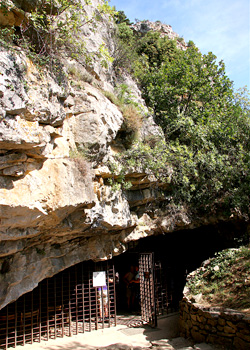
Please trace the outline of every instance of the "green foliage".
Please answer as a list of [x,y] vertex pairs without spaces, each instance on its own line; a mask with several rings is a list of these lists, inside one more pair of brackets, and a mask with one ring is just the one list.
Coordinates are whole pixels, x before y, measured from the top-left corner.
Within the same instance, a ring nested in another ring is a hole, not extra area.
[[131,26],[131,22],[130,21],[125,14],[124,11],[120,11],[116,12],[116,13],[114,17],[115,23],[118,24],[124,23],[129,26],[130,24]]
[[122,22],[117,25],[117,29],[116,36],[114,42],[115,45],[113,55],[114,60],[113,63],[113,67],[118,75],[120,68],[130,71],[132,71],[135,60],[136,62],[137,56],[135,48],[136,44],[136,39],[134,35],[133,30],[124,22]]
[[122,21],[117,26],[118,30],[116,42],[117,47],[114,53],[114,67],[121,67],[134,74],[134,76],[140,80],[140,78],[147,68],[155,64],[159,67],[163,61],[170,61],[176,56],[178,52],[175,41],[167,38],[169,37],[160,37],[160,33],[156,32],[150,31],[144,35],[134,32],[128,24],[127,21]]
[[181,128],[183,121],[187,118],[191,117],[194,122],[202,120],[207,123],[210,117],[220,119],[220,117],[229,107],[228,100],[232,98],[232,84],[226,76],[223,61],[217,66],[215,61],[216,57],[211,53],[203,56],[196,47],[190,47],[185,51],[180,51],[177,57],[170,62],[162,64],[159,70],[158,65],[151,66],[142,79],[142,84],[144,88],[144,95],[149,105],[153,108],[159,123],[162,126],[168,137],[177,138],[181,133],[177,131]]
[[117,86],[115,90],[116,91],[116,95],[109,91],[103,91],[103,94],[113,103],[119,108],[123,115],[124,119],[124,123],[122,128],[126,133],[128,138],[128,133],[131,139],[129,143],[130,143],[134,140],[142,122],[142,116],[138,104],[134,101],[134,97],[129,88],[126,84],[122,84]]
[[109,91],[105,90],[102,91],[102,92],[105,97],[106,97],[114,104],[118,107],[121,107],[122,105],[122,104],[118,98],[115,94]]
[[121,13],[118,28],[118,42],[120,47],[113,63],[133,73],[139,84],[148,107],[153,111],[156,123],[162,127],[165,137],[165,142],[153,142],[136,143],[125,152],[118,157],[124,169],[137,166],[153,174],[162,182],[169,186],[173,204],[187,204],[192,211],[205,212],[218,210],[227,215],[237,212],[241,214],[249,214],[249,203],[250,189],[248,185],[250,180],[249,170],[250,166],[250,146],[249,142],[250,134],[250,101],[248,92],[246,88],[234,93],[233,84],[226,75],[223,61],[216,63],[216,56],[210,52],[203,56],[192,41],[188,42],[186,50],[177,49],[176,40],[171,40],[166,37],[161,37],[159,33],[150,31],[144,35],[133,32],[127,23],[125,16]]
[[112,189],[112,191],[118,191],[122,189],[123,190],[128,190],[130,189],[132,185],[131,182],[127,181],[126,182],[125,173],[123,172],[121,172],[117,175],[116,176],[114,171],[113,173],[113,177],[108,179],[108,182]]
[[[133,147],[122,154],[117,156],[117,159],[123,167],[123,169],[128,169],[139,168],[143,172],[153,174],[157,177],[159,181],[166,182],[170,182],[169,175],[167,171],[168,153],[166,150],[167,146],[164,141],[160,141],[152,148],[145,142],[138,142],[133,145]],[[157,159],[154,157],[157,153]]]
[[11,27],[9,27],[1,28],[0,33],[0,44],[8,48],[10,45],[15,39],[15,33],[14,35],[15,30],[13,26]]
[[176,46],[176,42],[174,40],[170,40],[167,36],[161,38],[159,32],[150,31],[144,35],[139,41],[136,50],[139,56],[146,55],[150,67],[151,66],[160,67],[163,62],[167,62],[172,60],[176,56],[178,51]]
[[250,116],[250,93],[247,88],[246,86],[237,90],[234,96],[235,101],[235,105],[239,108],[239,112],[245,119],[245,117],[249,118]]
[[119,38],[125,43],[127,43],[128,46],[131,46],[132,42],[133,44],[135,40],[133,30],[124,22],[123,22],[119,24],[118,25]]
[[[83,6],[88,4],[90,0],[85,0],[84,4],[79,0],[42,0],[40,6],[34,7],[30,12],[26,12],[24,19],[20,26],[20,31],[12,40],[24,49],[29,57],[40,66],[45,66],[51,69],[51,71],[57,75],[63,71],[60,62],[60,57],[62,53],[67,56],[89,64],[93,57],[86,51],[85,44],[79,29],[87,24],[92,25],[93,31],[95,26],[95,22],[102,19],[103,14],[113,17],[115,10],[109,6],[108,2],[104,0],[99,4],[96,12],[92,17],[88,17]],[[95,54],[102,59],[101,63],[103,67],[107,67],[107,61],[112,61],[112,59],[103,43]],[[4,5],[4,0],[0,0],[1,7],[6,8],[6,11],[12,10]],[[3,31],[10,30],[5,28],[2,32],[1,37],[3,41],[7,42],[6,37],[3,39]]]
[[[203,56],[194,45],[190,45],[184,52],[180,50],[174,59],[165,60],[156,55],[151,55],[151,59],[141,75],[141,84],[147,104],[153,109],[156,121],[164,131],[166,143],[165,151],[168,155],[168,164],[173,169],[172,182],[174,186],[173,193],[173,198],[202,211],[218,208],[224,211],[237,210],[242,213],[248,213],[249,191],[248,187],[249,179],[249,155],[250,147],[248,142],[250,135],[249,110],[249,100],[245,91],[234,94],[231,81],[226,77],[224,62],[216,63],[216,58],[211,52]],[[157,148],[155,154],[156,163],[160,159]]]
[[100,45],[97,55],[97,57],[102,58],[101,62],[101,66],[107,69],[108,69],[108,62],[113,62],[114,58],[110,56],[109,52],[104,42]]
[[210,259],[204,263],[204,266],[189,275],[188,278],[187,286],[191,295],[196,295],[201,293],[203,301],[207,303],[208,302],[218,306],[230,307],[241,310],[250,307],[249,297],[250,293],[249,268],[250,264],[250,248],[243,246],[238,249],[227,249],[216,254],[214,258]]

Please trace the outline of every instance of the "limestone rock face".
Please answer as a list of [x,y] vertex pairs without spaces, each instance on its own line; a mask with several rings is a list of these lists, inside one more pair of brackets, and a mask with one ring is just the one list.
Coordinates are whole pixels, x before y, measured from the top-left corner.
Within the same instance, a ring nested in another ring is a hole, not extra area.
[[84,95],[76,95],[75,100],[76,105],[85,105],[86,111],[84,111],[77,113],[71,121],[71,125],[76,145],[81,149],[88,148],[91,150],[92,155],[96,155],[98,159],[102,158],[107,153],[109,145],[115,137],[123,122],[123,117],[115,105],[114,105],[96,89],[89,85],[86,86]]
[[8,0],[5,0],[7,1],[3,4],[7,6],[5,8],[1,6],[0,13],[0,25],[2,26],[6,26],[10,27],[14,25],[16,26],[20,26],[20,25],[24,19],[24,12],[15,6],[14,5],[12,1]]
[[139,21],[131,26],[134,30],[143,33],[141,34],[145,34],[151,30],[159,32],[161,37],[167,36],[170,39],[176,39],[177,41],[177,47],[178,47],[185,50],[187,46],[183,38],[179,38],[181,37],[175,32],[173,30],[171,25],[164,24],[160,21],[152,22],[148,20],[144,21]]
[[[93,165],[78,150],[87,150],[97,161],[110,153],[110,144],[115,137],[123,121],[122,113],[97,89],[86,83],[82,91],[71,91],[62,104],[58,98],[61,92],[60,87],[50,80],[34,83],[34,71],[24,75],[31,87],[27,94],[14,74],[9,77],[17,86],[18,96],[23,94],[23,99],[9,101],[9,95],[4,92],[1,98],[3,114],[0,124],[0,213],[1,220],[0,235],[0,279],[1,283],[0,304],[3,306],[25,292],[34,288],[40,280],[80,261],[91,259],[106,259],[113,251],[117,253],[126,248],[117,244],[118,240],[115,234],[109,237],[109,230],[118,231],[131,226],[132,222],[128,204],[122,193],[115,195],[102,187],[102,198],[96,194]],[[47,86],[54,92],[46,95]],[[58,117],[56,124],[52,109]],[[7,63],[8,53],[5,53]],[[39,87],[39,93],[34,93]],[[53,95],[56,101],[50,99]],[[12,69],[12,60],[9,65]]]
[[16,115],[25,111],[28,100],[28,97],[25,90],[24,85],[19,83],[24,77],[24,73],[26,69],[26,65],[23,56],[14,54],[15,53],[9,52],[4,51],[0,53],[0,65],[1,69],[0,82],[0,95],[1,99],[0,106],[0,116],[4,117],[8,114],[12,115]]
[[[100,89],[81,81],[80,87],[59,86],[49,74],[41,75],[33,63],[20,51],[13,52],[7,50],[1,52],[0,99],[1,112],[0,127],[0,281],[0,303],[1,307],[14,300],[37,285],[39,281],[81,261],[90,259],[97,260],[106,259],[125,250],[126,246],[122,241],[126,234],[135,224],[125,195],[120,191],[116,193],[112,192],[110,186],[104,186],[100,176],[96,179],[93,167],[109,157],[111,150],[110,145],[115,138],[123,122],[123,116],[116,106],[103,95]],[[91,156],[92,161],[86,160],[85,151],[87,156]]]

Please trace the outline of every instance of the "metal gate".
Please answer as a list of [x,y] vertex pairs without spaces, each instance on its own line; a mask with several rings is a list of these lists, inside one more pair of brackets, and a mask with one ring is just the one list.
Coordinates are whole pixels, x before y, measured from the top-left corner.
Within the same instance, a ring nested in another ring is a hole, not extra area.
[[156,262],[155,261],[154,270],[155,268],[154,275],[155,295],[156,311],[157,315],[162,315],[166,313],[167,314],[171,312],[178,311],[176,310],[178,309],[174,308],[173,299],[173,294],[174,292],[171,285],[172,279],[170,271],[165,268],[164,267],[160,261]]
[[[116,313],[115,276],[114,267],[102,263],[96,264],[91,262],[87,263],[81,263],[61,272],[55,276],[44,280],[32,291],[24,295],[14,302],[8,305],[0,311],[0,348],[5,350],[10,347],[15,347],[21,345],[30,344],[44,340],[55,339],[58,337],[70,336],[94,330],[106,328],[116,324]],[[95,287],[93,281],[93,272],[97,271],[105,271],[105,287]]]
[[155,293],[154,258],[154,253],[145,253],[141,254],[140,253],[139,264],[140,288],[141,315],[142,321],[143,321],[149,324],[153,327],[157,327],[157,317],[156,310]]

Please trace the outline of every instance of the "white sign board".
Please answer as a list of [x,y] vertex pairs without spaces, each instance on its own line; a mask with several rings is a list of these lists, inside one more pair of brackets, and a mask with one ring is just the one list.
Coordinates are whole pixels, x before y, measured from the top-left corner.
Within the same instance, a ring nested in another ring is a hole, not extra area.
[[96,271],[98,272],[93,272],[93,287],[101,287],[106,286],[106,272],[104,271]]

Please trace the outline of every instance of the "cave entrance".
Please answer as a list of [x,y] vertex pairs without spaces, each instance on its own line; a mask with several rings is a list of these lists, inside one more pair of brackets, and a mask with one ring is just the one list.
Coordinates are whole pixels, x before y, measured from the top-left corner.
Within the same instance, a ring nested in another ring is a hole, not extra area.
[[[157,325],[157,316],[174,312],[178,310],[179,306],[179,302],[182,298],[187,275],[194,270],[201,266],[201,263],[223,249],[236,247],[241,240],[247,229],[247,223],[224,223],[204,226],[196,229],[184,230],[177,231],[163,235],[147,237],[130,243],[126,252],[112,259],[116,272],[120,276],[119,281],[116,287],[118,320],[120,315],[127,314],[137,314],[141,316],[143,320],[154,325]],[[129,308],[127,302],[127,290],[124,281],[124,277],[132,266],[139,266],[140,278],[140,293],[136,292],[130,297],[134,299]],[[147,267],[143,267],[142,260],[146,256],[151,256],[152,262],[146,263]],[[148,280],[152,281],[147,284]],[[147,276],[147,272],[151,273]],[[152,292],[154,296],[153,301]]]
[[[122,323],[124,315],[126,315],[124,324],[133,325],[136,318],[142,322],[149,324],[153,327],[157,327],[157,318],[158,316],[174,312],[178,310],[179,298],[182,293],[181,287],[176,283],[185,280],[185,274],[179,271],[173,261],[173,265],[166,264],[165,260],[166,256],[159,256],[157,249],[151,242],[157,243],[159,237],[153,237],[152,240],[145,239],[129,244],[129,250],[123,254],[112,259],[115,267],[116,273],[119,277],[119,281],[116,285],[117,307],[117,317],[118,323]],[[139,284],[135,283],[137,271],[138,270]],[[130,284],[127,283],[127,276],[132,275]],[[149,241],[150,245],[145,249]]]
[[70,336],[116,325],[115,280],[115,273],[113,265],[108,262],[95,263],[90,261],[81,263],[69,268],[54,276],[44,280],[32,291],[22,296],[14,302],[8,305],[0,311],[0,349],[5,349],[19,345],[29,344],[59,337]]
[[[162,235],[145,238],[130,243],[127,251],[109,261],[96,263],[92,261],[83,262],[67,269],[50,278],[44,280],[32,291],[22,296],[17,300],[0,310],[0,350],[59,337],[75,335],[120,324],[129,324],[132,320],[131,311],[138,320],[157,326],[157,316],[176,311],[182,296],[187,274],[199,267],[202,262],[224,248],[232,248],[236,246],[236,239],[242,239],[242,233],[246,232],[247,224],[222,223],[222,225],[202,227],[198,229],[179,231]],[[131,266],[139,268],[139,288],[135,289],[134,299],[129,310],[127,308],[127,298],[124,277],[129,270]],[[120,316],[126,312],[130,315],[126,318]]]

